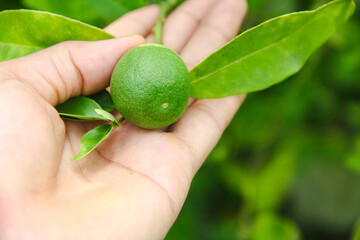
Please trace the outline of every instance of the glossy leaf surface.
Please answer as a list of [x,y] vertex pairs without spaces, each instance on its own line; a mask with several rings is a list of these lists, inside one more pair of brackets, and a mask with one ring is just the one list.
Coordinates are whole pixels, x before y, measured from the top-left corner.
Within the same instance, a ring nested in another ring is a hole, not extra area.
[[190,72],[191,80],[191,96],[197,98],[218,98],[238,94],[256,91],[264,89],[283,80],[293,74],[299,71],[311,54],[318,48],[335,32],[339,25],[343,23],[350,17],[354,10],[354,4],[352,0],[336,0],[314,11],[300,12],[287,15],[276,18],[263,23],[258,26],[243,33],[219,50],[211,55]]
[[55,14],[44,12],[28,10],[8,10],[0,13],[0,61],[20,57],[67,40],[86,40],[90,41],[108,39],[113,38],[113,36],[98,28]]
[[104,110],[109,112],[115,109],[111,96],[108,91],[104,90],[101,91],[93,95],[89,96],[88,97],[96,101]]
[[101,109],[101,106],[92,99],[86,97],[80,96],[72,98],[69,99],[65,102],[57,106],[56,107],[56,111],[57,110],[60,116],[66,119],[83,121],[96,120],[101,120],[108,121],[108,118],[106,118],[100,114],[99,114],[94,110],[99,109]]
[[88,132],[82,137],[80,145],[80,151],[73,159],[73,161],[76,161],[87,155],[103,141],[108,137],[113,129],[113,125],[105,124],[107,125],[101,125],[96,127]]

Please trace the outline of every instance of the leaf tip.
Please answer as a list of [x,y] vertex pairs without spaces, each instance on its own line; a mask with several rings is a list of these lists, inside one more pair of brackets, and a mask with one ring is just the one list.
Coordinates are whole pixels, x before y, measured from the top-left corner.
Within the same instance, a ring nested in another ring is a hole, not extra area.
[[84,154],[80,151],[78,154],[73,157],[72,161],[75,162],[76,162],[86,156],[88,153]]

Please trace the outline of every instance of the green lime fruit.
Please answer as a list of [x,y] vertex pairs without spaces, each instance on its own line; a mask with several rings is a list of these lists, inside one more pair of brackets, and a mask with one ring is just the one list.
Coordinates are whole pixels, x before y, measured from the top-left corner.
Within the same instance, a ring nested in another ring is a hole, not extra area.
[[184,63],[177,53],[168,48],[158,44],[144,44],[128,51],[118,62],[112,74],[110,88],[112,97],[115,107],[123,116],[126,119],[138,126],[149,129],[155,129],[165,127],[177,121],[182,115],[186,109],[190,95],[190,80],[189,73]]

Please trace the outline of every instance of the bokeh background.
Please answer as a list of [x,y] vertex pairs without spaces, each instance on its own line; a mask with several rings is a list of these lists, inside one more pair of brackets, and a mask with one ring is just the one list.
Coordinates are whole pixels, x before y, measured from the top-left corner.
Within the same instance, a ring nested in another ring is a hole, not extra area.
[[[188,197],[178,219],[166,238],[168,240],[194,239],[199,240],[296,240],[300,239],[313,240],[360,240],[360,169],[360,12],[358,8],[353,17],[322,47],[309,60],[300,72],[282,83],[260,92],[250,94],[219,142],[193,181]],[[129,10],[145,5],[148,0],[0,0],[0,10],[26,8],[45,10],[65,15],[100,27],[104,26]],[[243,31],[273,17],[296,11],[313,9],[327,2],[326,0],[248,0],[249,11],[243,27]],[[125,9],[115,2],[126,2]]]

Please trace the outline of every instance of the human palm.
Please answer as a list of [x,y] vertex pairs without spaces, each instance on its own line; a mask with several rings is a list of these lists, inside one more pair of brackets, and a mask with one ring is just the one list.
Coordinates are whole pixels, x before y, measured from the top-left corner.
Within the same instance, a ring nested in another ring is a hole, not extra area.
[[[119,58],[129,49],[145,41],[139,36],[121,37],[126,35],[137,34],[144,36],[148,42],[152,42],[151,29],[156,20],[159,8],[152,6],[129,13],[105,29],[120,38],[95,42],[66,42],[37,53],[22,58],[0,63],[0,239],[162,239],[173,224],[185,200],[192,178],[214,146],[241,103],[244,96],[236,96],[213,100],[193,100],[182,118],[167,129],[147,130],[135,126],[126,120],[93,152],[76,163],[70,161],[78,151],[81,137],[97,123],[70,122],[61,120],[53,106],[73,96],[92,94],[108,86],[111,72]],[[189,0],[170,15],[164,27],[164,44],[178,52],[190,68],[236,35],[246,9],[245,2],[240,0]]]

